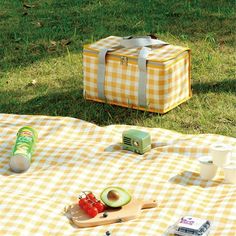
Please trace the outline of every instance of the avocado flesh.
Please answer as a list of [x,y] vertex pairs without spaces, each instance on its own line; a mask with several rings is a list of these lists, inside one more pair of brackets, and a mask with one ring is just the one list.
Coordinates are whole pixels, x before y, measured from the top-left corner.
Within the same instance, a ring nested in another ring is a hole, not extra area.
[[[131,199],[131,195],[125,190],[119,187],[107,187],[109,188],[104,189],[100,196],[102,201],[108,206],[111,207],[120,207],[125,205],[129,203]],[[119,196],[118,199],[109,199],[109,193],[110,193],[112,192]]]

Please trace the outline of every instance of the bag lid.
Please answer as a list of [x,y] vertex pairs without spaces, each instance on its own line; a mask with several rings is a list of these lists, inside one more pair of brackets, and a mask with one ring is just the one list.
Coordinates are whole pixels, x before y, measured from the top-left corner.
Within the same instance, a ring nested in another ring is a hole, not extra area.
[[[168,44],[166,45],[155,45],[151,46],[152,50],[149,55],[148,54],[147,60],[159,62],[162,62],[170,60],[176,57],[182,53],[182,52],[190,50],[189,48],[178,46]],[[119,47],[121,42],[123,38],[121,37],[114,36],[110,36],[108,37],[100,40],[91,44],[83,46],[85,50],[90,50],[98,52],[102,49],[105,48],[114,48]],[[115,51],[108,52],[108,54],[120,56],[125,56],[131,58],[137,59],[141,47],[137,48],[122,48],[114,50]]]

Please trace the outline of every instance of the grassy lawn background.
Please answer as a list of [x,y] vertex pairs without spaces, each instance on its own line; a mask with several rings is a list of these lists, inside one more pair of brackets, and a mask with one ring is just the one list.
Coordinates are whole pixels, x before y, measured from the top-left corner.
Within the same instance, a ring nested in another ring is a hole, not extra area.
[[[235,13],[236,1],[212,1],[204,0],[200,1],[130,0],[69,0],[65,1],[49,0],[32,1],[0,0],[0,113],[7,113],[56,115],[76,117],[99,125],[120,124],[128,124],[152,127],[160,127],[187,133],[216,133],[236,137],[236,85],[235,70],[236,66],[235,39],[236,18]],[[82,45],[110,35],[124,36],[129,35],[145,35],[150,33],[155,33],[163,40],[171,43],[190,47],[192,51],[192,82],[193,96],[190,100],[164,115],[133,110],[84,100],[82,94],[83,85],[82,62]]]

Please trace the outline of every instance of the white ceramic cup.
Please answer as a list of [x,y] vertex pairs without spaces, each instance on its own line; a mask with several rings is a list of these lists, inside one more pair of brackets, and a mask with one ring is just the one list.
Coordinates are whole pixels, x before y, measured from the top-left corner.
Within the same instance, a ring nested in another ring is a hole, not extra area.
[[229,163],[223,167],[225,178],[225,182],[229,183],[236,184],[236,161],[233,161]]
[[213,162],[213,163],[219,167],[222,167],[230,162],[231,159],[232,147],[227,145],[220,144],[216,144],[212,146],[211,147],[211,154]]
[[214,178],[217,172],[217,166],[213,164],[212,157],[210,156],[204,156],[199,158],[200,168],[200,175],[202,179],[206,180],[210,180]]

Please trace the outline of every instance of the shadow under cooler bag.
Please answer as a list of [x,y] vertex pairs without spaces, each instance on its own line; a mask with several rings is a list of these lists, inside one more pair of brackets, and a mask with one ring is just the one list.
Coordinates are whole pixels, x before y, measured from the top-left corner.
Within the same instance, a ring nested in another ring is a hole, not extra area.
[[190,49],[184,47],[171,45],[158,39],[153,39],[149,36],[139,37],[121,37],[111,36],[100,40],[92,44],[84,46],[83,57],[84,87],[84,95],[85,99],[148,111],[161,113],[165,113],[191,97],[190,70]]

